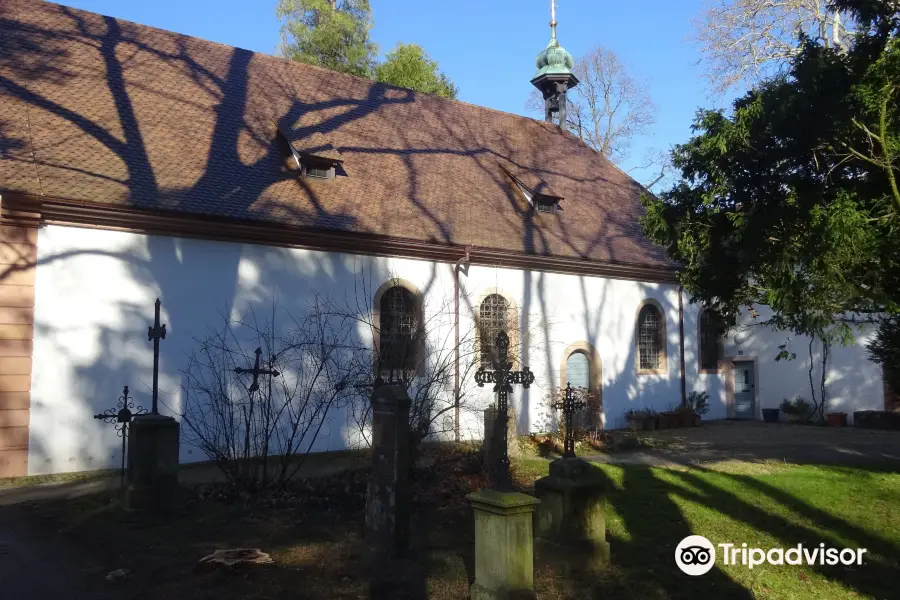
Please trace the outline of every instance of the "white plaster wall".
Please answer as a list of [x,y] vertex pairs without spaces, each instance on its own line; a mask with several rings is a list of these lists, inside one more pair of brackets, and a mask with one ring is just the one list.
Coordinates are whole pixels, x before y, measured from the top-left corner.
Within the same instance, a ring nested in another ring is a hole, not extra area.
[[[771,317],[771,310],[766,307],[758,307],[758,317],[754,318],[746,310],[742,312],[738,327],[729,332],[725,341],[725,356],[755,357],[759,372],[757,394],[758,408],[777,408],[784,398],[793,399],[799,396],[810,402],[812,393],[809,382],[809,338],[759,327],[759,323]],[[865,348],[871,334],[870,330],[858,329],[853,344],[845,347],[838,345],[830,347],[827,365],[826,382],[827,397],[826,412],[846,412],[852,424],[852,412],[863,410],[883,410],[884,404],[883,374],[880,366],[869,360]],[[820,396],[822,345],[818,340],[813,343],[813,376],[816,396]],[[786,345],[787,350],[796,354],[796,359],[776,361],[780,345]]]
[[[39,233],[29,459],[29,473],[36,474],[116,467],[121,459],[120,442],[112,427],[93,420],[92,415],[115,405],[123,385],[129,385],[138,404],[149,407],[152,369],[152,344],[146,339],[156,297],[160,297],[169,334],[161,345],[160,392],[162,412],[178,413],[182,400],[182,372],[199,339],[224,322],[221,315],[246,316],[251,309],[266,317],[275,298],[282,318],[288,313],[301,317],[314,293],[353,303],[362,288],[373,292],[393,275],[407,280],[424,293],[430,339],[452,340],[453,265],[448,264],[186,239],[47,225]],[[625,409],[647,406],[662,410],[681,401],[677,286],[479,266],[472,266],[462,275],[461,328],[464,338],[473,329],[473,311],[482,297],[497,290],[517,305],[521,321],[523,362],[535,372],[537,382],[529,391],[516,390],[513,401],[519,412],[519,432],[535,431],[545,425],[544,395],[557,384],[564,349],[575,341],[592,343],[601,357],[605,427],[623,427]],[[881,378],[860,348],[834,350],[832,394],[837,404],[856,407],[874,405]],[[648,297],[660,302],[666,314],[668,369],[666,375],[636,375],[634,337],[636,309]],[[801,394],[805,375],[800,363],[774,363],[774,339],[760,332],[743,346],[760,356],[763,406],[775,405],[794,388]],[[687,390],[707,390],[712,398],[709,418],[725,418],[727,411],[722,376],[697,373],[697,306],[685,302],[686,370]],[[335,409],[313,446],[314,452],[347,448],[355,433],[344,411]],[[462,434],[477,438],[482,435],[481,415],[474,411],[462,413]],[[206,460],[195,448],[182,444],[182,461]],[[486,387],[473,407],[478,409],[492,399]]]

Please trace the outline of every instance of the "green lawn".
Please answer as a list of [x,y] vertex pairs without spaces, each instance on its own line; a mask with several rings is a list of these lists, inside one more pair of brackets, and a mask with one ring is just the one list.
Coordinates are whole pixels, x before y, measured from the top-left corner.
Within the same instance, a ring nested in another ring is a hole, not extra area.
[[[634,466],[602,466],[612,489],[607,510],[607,534],[614,562],[607,579],[572,593],[577,597],[692,598],[879,598],[900,597],[900,474],[855,468],[779,465],[768,467],[738,464],[727,472],[696,469],[675,470]],[[751,570],[744,566],[722,565],[720,555],[716,567],[706,575],[692,578],[679,572],[674,562],[674,550],[680,540],[690,534],[704,535],[714,543],[746,543],[752,548],[790,547],[802,543],[807,547],[859,547],[868,549],[863,567],[829,566],[756,566]],[[521,464],[521,476],[532,479],[546,471],[546,461],[528,460]]]

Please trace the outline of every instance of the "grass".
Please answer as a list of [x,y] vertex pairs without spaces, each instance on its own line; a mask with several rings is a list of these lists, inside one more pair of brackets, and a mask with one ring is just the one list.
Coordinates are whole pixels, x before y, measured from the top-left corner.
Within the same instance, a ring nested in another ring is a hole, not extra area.
[[18,477],[0,478],[0,490],[9,489],[30,487],[34,486],[94,481],[114,476],[118,476],[119,470],[95,470],[80,472],[64,473],[48,475],[22,476]]
[[[604,572],[589,578],[566,576],[557,559],[539,546],[535,565],[536,592],[541,600],[583,598],[823,598],[896,597],[896,582],[900,580],[900,475],[875,469],[739,463],[714,471],[697,468],[668,469],[618,465],[600,465],[608,480],[607,534],[614,564]],[[133,573],[121,589],[138,590],[147,598],[279,598],[429,598],[445,600],[466,598],[472,572],[472,515],[462,496],[484,484],[472,452],[443,452],[417,483],[413,512],[411,556],[401,560],[389,560],[367,553],[364,531],[365,478],[362,472],[301,482],[294,492],[257,498],[231,496],[215,486],[201,486],[186,493],[181,511],[165,519],[138,518],[104,496],[40,503],[29,508],[32,518],[63,534],[79,556],[90,557],[87,574],[98,579],[117,567]],[[866,563],[860,568],[817,566],[717,566],[703,577],[686,577],[675,567],[673,555],[678,541],[690,534],[704,535],[715,543],[729,542],[765,548],[804,545],[867,548]],[[217,548],[256,547],[272,554],[275,565],[226,568],[198,567],[198,559]],[[525,459],[517,463],[516,476],[525,491],[549,468],[547,459]]]
[[[637,466],[598,465],[608,478],[611,488],[607,509],[607,535],[613,558],[615,579],[581,589],[579,597],[609,597],[610,583],[626,597],[662,598],[673,597],[823,598],[896,597],[895,583],[900,576],[900,474],[856,468],[734,463],[731,469],[710,470],[695,468],[668,469]],[[674,550],[680,540],[690,534],[704,535],[714,543],[733,543],[763,548],[805,546],[868,548],[863,567],[827,566],[758,566],[754,568],[719,564],[705,576],[692,578],[681,574],[674,565]],[[546,471],[547,461],[527,460],[520,467],[520,477],[530,480]]]

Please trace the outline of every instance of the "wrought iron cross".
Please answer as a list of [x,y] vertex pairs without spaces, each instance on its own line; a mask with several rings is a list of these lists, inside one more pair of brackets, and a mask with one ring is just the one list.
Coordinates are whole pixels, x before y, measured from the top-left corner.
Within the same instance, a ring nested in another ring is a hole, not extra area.
[[253,380],[248,390],[251,394],[259,389],[258,379],[260,375],[266,375],[276,377],[280,375],[280,372],[274,369],[266,370],[260,368],[260,357],[262,353],[262,349],[258,347],[255,351],[255,363],[252,369],[237,368],[233,369],[236,374],[242,374],[249,373],[253,375]]
[[495,348],[497,352],[493,365],[493,371],[486,370],[482,367],[475,373],[475,379],[478,386],[483,387],[485,383],[494,383],[494,390],[498,395],[497,414],[493,442],[500,444],[499,455],[494,457],[490,466],[490,475],[491,483],[496,489],[507,490],[511,488],[511,480],[509,468],[508,443],[508,394],[512,392],[512,384],[521,384],[526,390],[535,379],[534,375],[527,366],[519,371],[511,371],[513,365],[509,358],[508,352],[510,343],[509,337],[502,331],[497,335]]
[[123,394],[118,400],[116,408],[108,409],[102,413],[94,415],[94,419],[101,420],[109,424],[115,424],[117,435],[122,438],[122,453],[121,486],[124,490],[125,480],[126,456],[129,425],[132,421],[133,417],[146,414],[147,412],[143,407],[139,406],[135,407],[133,400],[129,395],[129,389],[127,385],[123,388]]
[[564,399],[554,404],[553,408],[563,410],[565,421],[564,458],[576,458],[574,446],[575,442],[573,424],[573,417],[576,411],[583,409],[587,405],[582,399],[576,399],[576,390],[572,388],[571,384],[567,383],[565,391]]
[[166,325],[160,325],[160,310],[161,306],[160,299],[157,298],[155,304],[155,316],[154,325],[148,328],[148,339],[154,343],[154,359],[153,368],[152,399],[151,414],[158,415],[158,383],[159,361],[159,341],[166,338]]

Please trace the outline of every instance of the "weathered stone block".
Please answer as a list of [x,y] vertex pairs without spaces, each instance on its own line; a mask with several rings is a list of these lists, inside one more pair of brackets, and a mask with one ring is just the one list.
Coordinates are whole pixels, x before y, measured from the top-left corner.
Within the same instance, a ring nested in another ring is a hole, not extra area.
[[130,426],[128,443],[127,478],[125,501],[129,508],[140,511],[166,511],[174,508],[177,500],[179,460],[179,423],[172,417],[150,414],[135,417]]
[[582,459],[576,458],[561,458],[550,463],[550,475],[535,482],[535,492],[541,503],[535,514],[535,527],[537,537],[548,546],[548,551],[560,556],[571,569],[597,570],[607,566],[610,557],[609,546],[605,539],[605,507],[607,482],[603,473]]
[[409,443],[409,410],[411,401],[404,386],[379,386],[373,392],[371,400],[373,412],[372,467],[367,484],[367,498],[366,523],[369,539],[376,550],[394,555],[402,555],[408,550],[410,516],[408,503]]
[[866,411],[857,411],[853,413],[853,423],[855,427],[873,429],[900,430],[900,412],[892,411],[877,411],[870,410]]
[[475,522],[475,580],[470,589],[471,600],[534,600],[534,564],[533,513],[540,500],[524,494],[485,489],[465,496],[473,505]]
[[[515,408],[510,406],[508,409],[507,432],[507,449],[509,458],[517,458],[521,456],[521,450],[518,442],[517,425],[517,414]],[[484,436],[483,449],[486,454],[489,455],[493,446],[491,442],[493,438],[497,415],[497,407],[491,406],[484,410]]]

